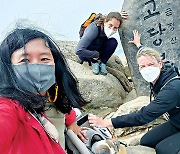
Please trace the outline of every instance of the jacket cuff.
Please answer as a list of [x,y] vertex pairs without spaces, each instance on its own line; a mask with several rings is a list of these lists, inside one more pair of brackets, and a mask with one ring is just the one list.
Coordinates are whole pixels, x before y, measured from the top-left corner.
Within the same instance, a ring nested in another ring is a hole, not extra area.
[[112,118],[111,121],[114,128],[117,128],[117,122],[116,118]]
[[124,128],[125,126],[123,120],[125,120],[121,117],[123,116],[119,116],[111,119],[113,127],[116,128]]
[[76,114],[74,110],[72,109],[69,114],[65,114],[65,125],[68,126],[72,124],[74,121],[75,123],[76,118]]
[[136,45],[139,50],[142,46],[142,44],[140,43]]

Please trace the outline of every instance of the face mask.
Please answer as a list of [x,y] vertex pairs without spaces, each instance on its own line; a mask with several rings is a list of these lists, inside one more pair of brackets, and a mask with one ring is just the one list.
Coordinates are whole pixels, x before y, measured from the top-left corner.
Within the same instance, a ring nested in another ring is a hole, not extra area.
[[146,67],[141,70],[140,71],[141,74],[144,79],[148,82],[152,82],[156,80],[160,73],[160,68],[159,67],[149,66],[147,67]]
[[108,38],[112,35],[116,33],[117,32],[109,28],[108,27],[106,24],[104,27],[104,32]]
[[25,64],[21,65],[12,65],[14,71],[17,78],[17,84],[20,89],[32,92],[32,93],[43,92],[47,91],[54,83],[55,85],[55,65],[37,64]]

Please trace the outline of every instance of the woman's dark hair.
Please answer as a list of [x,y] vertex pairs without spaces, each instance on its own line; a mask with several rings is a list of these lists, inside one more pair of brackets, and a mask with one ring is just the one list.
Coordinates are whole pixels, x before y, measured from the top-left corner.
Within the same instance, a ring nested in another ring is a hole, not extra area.
[[[31,40],[38,38],[44,39],[51,51],[54,59],[55,65],[55,71],[56,81],[59,88],[58,93],[58,97],[55,103],[55,107],[63,113],[69,113],[72,107],[78,107],[80,108],[87,103],[82,97],[78,89],[77,81],[75,77],[71,72],[64,57],[59,48],[56,44],[49,36],[38,30],[33,29],[29,28],[17,28],[8,35],[0,45],[0,96],[10,98],[17,101],[27,110],[31,110],[35,108],[40,109],[44,108],[45,100],[40,96],[23,90],[18,88],[16,81],[16,77],[14,72],[12,68],[11,57],[14,51],[23,47]],[[50,95],[55,96],[54,84],[49,90]]]

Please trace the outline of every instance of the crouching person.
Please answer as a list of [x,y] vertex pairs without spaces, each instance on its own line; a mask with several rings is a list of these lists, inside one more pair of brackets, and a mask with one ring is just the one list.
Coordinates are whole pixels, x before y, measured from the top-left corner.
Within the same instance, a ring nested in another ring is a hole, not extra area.
[[127,18],[127,14],[124,10],[121,15],[119,12],[111,12],[104,18],[106,19],[102,18],[100,20],[96,20],[89,25],[85,30],[83,35],[78,44],[75,50],[76,53],[81,61],[86,61],[92,63],[92,69],[93,73],[97,75],[98,74],[107,75],[108,73],[107,69],[106,68],[106,64],[109,59],[115,51],[116,48],[118,44],[116,39],[109,37],[114,34],[118,31],[118,29],[122,23],[122,18]]

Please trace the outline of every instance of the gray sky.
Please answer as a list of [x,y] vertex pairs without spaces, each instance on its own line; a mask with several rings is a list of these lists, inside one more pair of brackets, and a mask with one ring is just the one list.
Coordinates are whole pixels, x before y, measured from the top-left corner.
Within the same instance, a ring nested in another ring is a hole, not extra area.
[[[14,25],[18,23],[25,25],[29,25],[44,29],[45,30],[50,33],[53,38],[58,40],[79,41],[79,34],[78,34],[80,26],[82,22],[87,19],[92,12],[98,13],[107,14],[112,11],[121,11],[123,0],[65,0],[0,0],[1,7],[0,12],[0,17],[1,21],[0,28],[0,40],[2,40],[8,32],[12,30],[16,26]],[[118,50],[122,47],[118,46]]]

